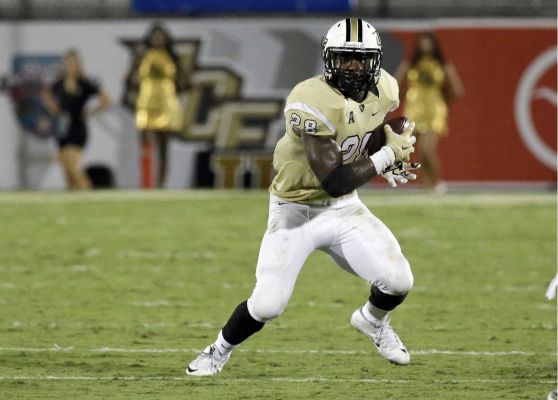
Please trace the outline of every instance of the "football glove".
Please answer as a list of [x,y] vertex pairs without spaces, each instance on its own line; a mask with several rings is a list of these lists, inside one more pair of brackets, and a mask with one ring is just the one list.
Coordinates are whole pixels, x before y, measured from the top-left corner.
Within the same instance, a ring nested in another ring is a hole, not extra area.
[[412,135],[412,133],[415,127],[415,122],[410,122],[409,126],[399,135],[393,132],[393,131],[389,124],[384,125],[384,130],[386,137],[386,146],[392,149],[395,155],[395,162],[402,161],[410,161],[410,156],[415,150],[413,146],[416,141],[416,137]]
[[380,175],[387,180],[391,187],[397,187],[397,183],[404,184],[411,180],[416,180],[417,176],[413,173],[408,171],[419,169],[421,168],[421,163],[409,163],[400,161],[396,163],[381,174]]

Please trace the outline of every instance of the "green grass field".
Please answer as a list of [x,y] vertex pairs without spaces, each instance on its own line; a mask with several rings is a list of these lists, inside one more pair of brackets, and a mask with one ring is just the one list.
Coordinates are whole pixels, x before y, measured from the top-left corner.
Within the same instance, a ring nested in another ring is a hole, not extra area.
[[250,295],[259,245],[267,220],[267,193],[201,192],[0,193],[0,399],[492,399],[543,399],[556,384],[556,303],[545,300],[545,289],[556,272],[556,196],[551,194],[459,194],[440,196],[402,192],[361,192],[361,199],[393,230],[412,266],[416,285],[401,307],[393,314],[392,323],[412,354],[411,365],[395,367],[379,357],[369,341],[349,325],[350,314],[367,299],[369,288],[364,282],[336,267],[324,254],[316,252],[306,262],[286,312],[236,351],[222,373],[214,378],[187,377],[183,371],[196,352],[211,342],[236,305]]

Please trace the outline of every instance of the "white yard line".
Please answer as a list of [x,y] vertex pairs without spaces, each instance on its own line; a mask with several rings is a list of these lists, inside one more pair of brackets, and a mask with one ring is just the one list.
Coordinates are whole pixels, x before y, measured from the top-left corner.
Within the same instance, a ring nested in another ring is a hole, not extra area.
[[[14,376],[6,375],[0,377],[0,381],[189,381],[200,379],[195,377],[181,376],[79,376],[56,376],[52,375],[38,376]],[[394,384],[414,384],[417,380],[396,380],[386,379],[358,378],[338,378],[318,377],[303,377],[299,378],[279,377],[243,378],[214,378],[216,382],[221,382],[225,383],[230,382],[248,383],[252,382],[265,381],[295,383],[343,382],[352,383],[370,383],[377,384],[381,383]],[[497,379],[470,379],[438,380],[432,381],[432,383],[441,384],[492,384],[523,383],[527,380],[519,378],[514,380],[508,379],[499,380]],[[549,385],[556,382],[553,380],[539,380],[533,383]]]
[[[107,347],[84,349],[80,349],[72,347],[61,347],[56,345],[52,347],[40,348],[18,347],[0,347],[0,352],[28,352],[32,353],[49,352],[82,352],[105,353],[198,353],[202,349],[172,348],[151,349],[147,348],[129,348]],[[532,352],[519,350],[501,351],[457,351],[449,350],[429,349],[427,350],[419,350],[409,351],[413,355],[419,356],[438,355],[463,356],[532,356],[536,355],[551,356],[556,356],[556,354],[549,352],[550,353]],[[353,350],[302,349],[285,350],[275,349],[246,349],[238,348],[238,352],[273,354],[316,354],[339,355],[369,354],[369,351]]]

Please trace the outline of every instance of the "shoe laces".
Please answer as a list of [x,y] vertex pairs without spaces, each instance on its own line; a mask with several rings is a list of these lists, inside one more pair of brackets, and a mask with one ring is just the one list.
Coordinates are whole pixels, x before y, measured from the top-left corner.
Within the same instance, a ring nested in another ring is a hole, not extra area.
[[389,323],[389,318],[385,320],[377,323],[373,323],[375,329],[378,335],[379,342],[385,346],[389,348],[401,347],[402,346],[401,342],[399,338]]
[[220,361],[224,358],[223,354],[220,353],[215,345],[211,345],[209,351],[208,356],[213,360],[217,361],[218,362]]
[[224,358],[215,346],[211,345],[208,351],[203,351],[199,356],[200,362],[202,359],[209,360],[209,367],[211,371],[219,371],[221,365]]
[[207,374],[211,375],[215,374],[221,371],[223,367],[228,360],[231,354],[224,354],[220,353],[218,349],[214,345],[210,345],[200,352],[195,360],[194,360],[188,365],[189,372],[193,372],[190,370],[201,370],[206,376]]

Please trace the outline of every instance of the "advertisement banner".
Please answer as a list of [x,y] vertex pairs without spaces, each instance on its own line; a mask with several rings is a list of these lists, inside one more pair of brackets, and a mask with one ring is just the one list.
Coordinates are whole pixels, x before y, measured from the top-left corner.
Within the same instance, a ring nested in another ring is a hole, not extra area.
[[[451,105],[449,116],[449,134],[440,140],[438,153],[440,158],[443,179],[447,181],[556,181],[557,102],[556,28],[532,26],[494,24],[488,27],[454,26],[441,26],[434,29],[445,55],[455,66],[463,82],[465,94],[463,98]],[[390,32],[403,42],[409,57],[417,32],[396,31]]]

